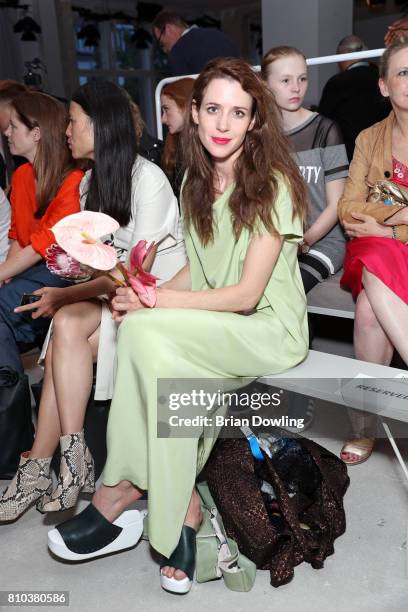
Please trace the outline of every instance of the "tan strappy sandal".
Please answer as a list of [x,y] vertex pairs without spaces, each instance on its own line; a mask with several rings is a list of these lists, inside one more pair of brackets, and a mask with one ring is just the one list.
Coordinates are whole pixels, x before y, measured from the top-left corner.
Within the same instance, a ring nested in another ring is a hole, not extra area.
[[[375,441],[373,438],[356,438],[347,441],[343,446],[340,453],[340,458],[348,465],[356,465],[365,462],[369,458],[372,453]],[[342,456],[345,454],[352,454],[357,456],[359,458],[356,460],[347,460]]]

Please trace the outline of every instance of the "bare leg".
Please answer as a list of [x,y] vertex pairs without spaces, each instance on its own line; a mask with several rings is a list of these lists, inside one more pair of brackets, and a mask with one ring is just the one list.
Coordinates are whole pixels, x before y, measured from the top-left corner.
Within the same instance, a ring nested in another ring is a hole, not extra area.
[[30,453],[30,459],[52,457],[58,445],[61,432],[61,426],[57,406],[53,381],[52,372],[52,356],[53,344],[51,339],[46,355],[44,377],[39,410],[36,433],[34,443]]
[[[354,349],[356,358],[364,361],[377,363],[389,366],[392,358],[394,349],[385,332],[374,313],[365,291],[363,289],[357,298],[354,328]],[[354,440],[347,441],[340,455],[342,459],[348,463],[355,463],[359,461],[362,453],[369,453],[372,448],[377,421],[375,416],[367,414],[358,410],[348,409],[349,416],[352,427]],[[353,446],[361,446],[360,455],[350,452]]]
[[[198,529],[202,521],[202,517],[200,501],[199,495],[194,488],[192,494],[185,518],[184,524],[196,530]],[[182,571],[169,566],[165,566],[161,569],[162,574],[170,578],[174,577],[177,580],[181,580],[185,578],[186,574]]]
[[142,497],[143,492],[134,486],[131,482],[124,480],[117,485],[112,487],[104,485],[101,486],[95,493],[92,500],[93,505],[105,516],[105,518],[111,522],[115,521],[122,512],[132,503],[133,503]]
[[356,305],[354,332],[354,348],[356,358],[361,360],[385,365],[389,365],[392,358],[394,349],[383,328],[374,313],[365,291],[364,290],[359,294]]
[[62,435],[75,433],[81,431],[83,427],[85,413],[92,386],[93,370],[93,364],[96,359],[99,340],[99,329],[101,318],[101,304],[95,300],[65,306],[58,311],[54,319],[52,369],[55,391],[61,426]]
[[366,269],[363,270],[363,281],[368,300],[377,318],[392,344],[398,351],[404,361],[408,366],[408,306],[377,277]]

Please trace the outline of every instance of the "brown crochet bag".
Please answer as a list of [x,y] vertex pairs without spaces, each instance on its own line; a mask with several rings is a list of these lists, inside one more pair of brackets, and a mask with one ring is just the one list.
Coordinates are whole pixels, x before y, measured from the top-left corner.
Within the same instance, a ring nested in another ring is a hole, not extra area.
[[[316,569],[322,568],[326,557],[334,553],[333,541],[345,532],[345,515],[343,505],[343,497],[348,487],[349,481],[345,464],[328,450],[310,440],[297,436],[293,438],[300,444],[296,452],[278,453],[270,458],[263,451],[264,461],[253,458],[247,439],[224,439],[217,442],[206,466],[204,476],[223,520],[227,534],[236,541],[241,552],[254,562],[259,569],[269,569],[271,584],[276,587],[288,582],[294,577],[294,567],[304,561],[308,562]],[[265,486],[265,482],[271,484],[276,498],[274,503],[261,492],[261,485]],[[288,484],[297,481],[297,493],[288,492]],[[288,436],[287,432],[279,431],[279,436]]]

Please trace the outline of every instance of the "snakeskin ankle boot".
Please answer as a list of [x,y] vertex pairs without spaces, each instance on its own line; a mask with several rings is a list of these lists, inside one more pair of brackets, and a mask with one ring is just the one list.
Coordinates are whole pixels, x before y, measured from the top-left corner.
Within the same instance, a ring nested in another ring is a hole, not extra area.
[[93,493],[95,490],[95,479],[94,462],[91,454],[85,442],[83,429],[81,432],[65,435],[60,438],[61,457],[60,468],[60,472],[56,489],[53,492],[50,499],[43,507],[44,511],[48,512],[64,510],[75,506],[81,491],[85,493]]
[[36,509],[43,513],[43,506],[50,498],[52,490],[52,480],[50,474],[50,464],[52,458],[38,459],[30,459],[30,452],[26,452],[21,455],[18,470],[9,485],[0,498],[0,521],[11,521],[15,520],[37,501]]

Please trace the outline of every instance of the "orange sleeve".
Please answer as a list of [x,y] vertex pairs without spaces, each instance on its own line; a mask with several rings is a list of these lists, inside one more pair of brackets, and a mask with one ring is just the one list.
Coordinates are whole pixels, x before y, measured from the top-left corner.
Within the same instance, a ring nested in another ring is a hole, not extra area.
[[55,197],[50,204],[35,230],[30,237],[32,248],[44,258],[48,247],[55,243],[55,238],[53,233],[50,229],[61,219],[69,215],[80,211],[79,185],[84,173],[78,169],[69,174],[63,182]]
[[29,164],[24,164],[15,170],[12,177],[11,186],[10,205],[11,203],[11,222],[8,235],[9,239],[18,240],[17,226],[16,213],[16,208],[17,204],[16,200],[16,196],[22,189],[25,190],[25,185],[27,181],[27,177],[31,173],[31,168],[29,168]]

